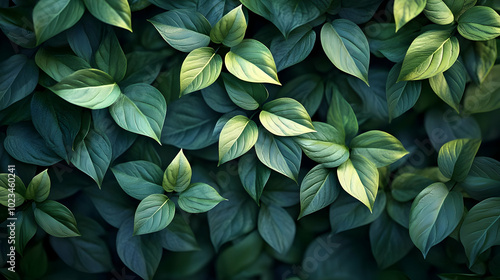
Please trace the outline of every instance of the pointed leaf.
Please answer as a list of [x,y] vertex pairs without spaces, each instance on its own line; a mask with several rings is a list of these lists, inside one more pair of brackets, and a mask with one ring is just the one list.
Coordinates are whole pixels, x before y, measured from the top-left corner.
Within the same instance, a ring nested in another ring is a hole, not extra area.
[[65,77],[70,75],[78,70],[92,68],[88,62],[81,58],[73,55],[61,53],[56,51],[45,48],[40,48],[37,52],[35,58],[36,63],[39,68],[42,69],[45,73],[58,82],[59,82]]
[[341,94],[337,85],[333,83],[328,83],[326,86],[326,95],[331,94],[331,102],[327,114],[327,123],[331,125],[344,135],[344,139],[348,141],[357,135],[358,131],[358,123],[357,118],[351,106],[345,99]]
[[452,65],[452,67],[443,73],[440,73],[430,78],[429,81],[431,87],[436,94],[456,111],[459,112],[459,105],[465,90],[465,86],[467,81],[467,72],[463,64],[458,60]]
[[304,107],[296,100],[289,98],[281,98],[274,100],[263,105],[259,118],[263,126],[270,132],[278,136],[295,136],[310,132],[314,132],[315,131],[309,115]]
[[38,225],[49,234],[56,237],[67,237],[80,236],[75,219],[72,212],[65,206],[58,202],[50,200],[48,200],[41,203],[37,203],[34,212],[35,219]]
[[426,5],[427,0],[394,0],[394,6],[393,11],[396,24],[396,32],[411,20],[420,14],[424,9]]
[[246,31],[247,26],[247,22],[244,14],[242,8],[242,4],[229,12],[220,19],[212,29],[210,32],[210,37],[213,43],[222,44],[226,46],[231,47],[238,45],[243,39]]
[[477,6],[471,8],[466,11],[459,17],[458,21],[458,25],[457,29],[459,33],[467,39],[475,41],[484,41],[494,39],[500,36],[500,15],[496,11],[489,7],[481,6]]
[[50,38],[71,27],[78,22],[84,13],[85,8],[81,0],[42,0],[37,3],[33,9],[33,23],[37,40],[37,45],[38,45]]
[[295,223],[286,210],[278,206],[263,204],[260,209],[258,220],[258,230],[263,239],[274,249],[280,254],[285,254],[290,250],[295,236],[296,228]]
[[258,129],[255,122],[242,115],[237,115],[229,120],[224,126],[220,134],[219,145],[219,165],[236,158],[248,152],[256,143],[258,136]]
[[458,181],[463,181],[467,176],[472,165],[475,156],[482,141],[478,139],[457,139],[444,144],[440,149],[438,157],[438,165],[441,172],[445,177]]
[[372,162],[378,167],[383,167],[392,164],[404,156],[408,153],[398,139],[391,135],[385,132],[377,130],[371,130],[355,137],[350,144],[352,155],[361,155],[363,156]]
[[161,186],[162,182],[163,174],[162,170],[158,166],[151,162],[147,161],[129,161],[112,167],[111,169],[122,189],[129,195],[139,200],[142,200],[152,194],[160,194],[164,192]]
[[50,178],[47,172],[48,168],[35,176],[29,184],[26,193],[26,198],[29,199],[34,200],[37,202],[43,202],[49,196],[51,183]]
[[254,153],[247,153],[240,158],[238,162],[238,174],[240,178],[242,184],[245,189],[250,196],[260,205],[260,198],[263,192],[265,186],[271,174],[271,170],[263,165],[258,159]]
[[132,31],[131,18],[131,12],[129,4],[127,0],[83,0],[88,11],[95,17],[101,21],[111,25],[119,27],[127,30]]
[[446,25],[450,24],[454,22],[454,16],[452,12],[448,6],[447,6],[443,0],[427,0],[424,11],[425,16],[434,23],[442,25]]
[[208,185],[204,183],[195,183],[185,190],[180,193],[178,203],[181,208],[185,211],[189,213],[201,213],[209,211],[222,201],[226,200],[225,198],[221,197],[215,189]]
[[401,71],[402,64],[398,63],[392,68],[390,72],[386,84],[386,95],[387,99],[389,116],[389,120],[396,118],[412,108],[416,103],[420,95],[421,91],[422,85],[420,81],[403,81],[397,82],[398,76]]
[[98,68],[107,73],[117,82],[121,81],[124,77],[126,73],[127,67],[127,61],[126,57],[114,32],[110,31],[104,38],[101,43],[95,54],[95,61]]
[[251,83],[243,81],[237,78],[230,74],[222,73],[225,88],[229,97],[233,102],[235,104],[241,108],[247,110],[255,110],[261,106],[267,99],[269,95],[268,91],[262,84],[258,83]]
[[217,55],[213,48],[207,47],[202,47],[194,50],[190,52],[182,64],[180,76],[180,89],[181,95],[183,95],[205,88],[209,86],[216,81],[220,74],[222,67],[222,59],[218,53]]
[[182,149],[179,152],[169,165],[165,171],[163,175],[163,180],[162,185],[164,190],[168,192],[172,192],[173,191],[177,192],[181,192],[185,190],[189,187],[191,181],[192,171],[191,167],[189,162],[185,156]]
[[0,110],[4,109],[32,93],[38,83],[39,72],[35,64],[32,60],[29,60],[27,56],[21,54],[17,54],[5,60],[0,63]]
[[175,205],[165,194],[152,194],[143,199],[138,206],[134,218],[134,235],[138,235],[156,232],[162,230],[170,224],[175,214]]
[[338,196],[340,190],[338,186],[335,172],[331,169],[329,169],[322,165],[317,165],[306,174],[300,186],[300,191],[301,211],[299,215],[299,219],[307,215],[322,209],[330,205]]

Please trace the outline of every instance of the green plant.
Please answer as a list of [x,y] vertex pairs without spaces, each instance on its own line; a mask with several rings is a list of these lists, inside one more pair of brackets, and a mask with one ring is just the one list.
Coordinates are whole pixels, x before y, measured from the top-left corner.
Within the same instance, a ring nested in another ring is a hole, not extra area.
[[500,28],[499,4],[491,0],[356,0],[286,0],[0,0],[0,140],[0,212],[6,239],[1,239],[1,274],[8,279],[332,279],[496,279],[500,277],[500,132],[496,123],[500,110],[500,90],[497,45]]

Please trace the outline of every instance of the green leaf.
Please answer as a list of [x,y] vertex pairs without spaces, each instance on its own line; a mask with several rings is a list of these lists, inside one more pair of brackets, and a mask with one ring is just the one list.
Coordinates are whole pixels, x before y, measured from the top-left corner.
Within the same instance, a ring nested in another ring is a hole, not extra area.
[[347,146],[345,146],[345,141],[342,134],[334,127],[326,123],[314,122],[314,127],[318,130],[315,132],[308,133],[295,137],[296,142],[298,143],[306,155],[311,159],[329,168],[337,167],[346,161],[349,157],[349,151]]
[[177,192],[181,192],[185,190],[189,187],[191,180],[192,174],[192,170],[189,162],[185,156],[182,149],[179,152],[169,165],[165,171],[163,177],[162,185],[164,190],[168,192],[172,192],[173,191]]
[[500,65],[495,65],[480,85],[474,85],[468,86],[466,90],[463,105],[464,103],[464,110],[468,113],[480,113],[492,111],[500,108],[500,94],[498,94],[500,91],[500,84],[498,81],[498,73],[500,73]]
[[467,39],[475,41],[482,41],[494,39],[500,36],[500,16],[496,11],[489,7],[481,6],[477,6],[471,8],[466,11],[459,17],[458,22],[458,32]]
[[467,81],[467,71],[462,63],[458,59],[453,65],[453,66],[443,73],[440,73],[430,78],[429,81],[431,87],[436,94],[456,111],[459,112],[459,105],[465,90],[465,86]]
[[32,7],[24,7],[19,5],[15,5],[17,6],[8,8],[4,7],[0,8],[0,27],[5,35],[14,43],[24,48],[31,48],[35,47],[36,43],[36,37],[33,26],[32,15]]
[[95,54],[95,62],[98,68],[107,73],[117,82],[121,81],[124,77],[126,73],[127,67],[127,61],[126,57],[114,32],[110,31],[103,39],[100,45]]
[[470,209],[469,213],[466,215],[460,230],[460,238],[465,250],[467,256],[469,260],[469,267],[471,267],[476,261],[479,255],[491,247],[500,244],[500,197],[495,197],[483,200]]
[[18,212],[17,217],[15,232],[15,244],[17,252],[22,255],[25,248],[27,244],[35,235],[37,231],[38,227],[35,220],[32,207],[27,208]]
[[[444,178],[437,167],[433,167],[414,172],[410,172],[402,173],[395,177],[392,183],[391,188],[391,193],[394,198],[398,201],[403,202],[411,201],[425,188],[438,180],[438,175],[442,179],[447,180],[447,178]],[[438,174],[437,176],[433,174]]]
[[395,0],[394,3],[393,11],[396,24],[396,33],[400,29],[407,23],[413,19],[417,16],[423,11],[426,6],[427,0]]
[[[4,173],[0,175],[0,204],[8,208],[9,202],[14,202],[13,199],[15,200],[15,207],[21,206],[25,201],[26,191],[26,187],[22,181],[19,177],[10,173]],[[13,189],[13,192],[9,191]]]
[[209,35],[211,26],[207,19],[200,13],[189,10],[180,9],[182,10],[173,10],[157,15],[149,20],[155,27],[166,42],[176,49],[183,52],[190,52],[199,48],[208,46],[210,39]]
[[270,132],[278,136],[295,136],[315,131],[309,115],[304,107],[296,100],[289,98],[279,98],[263,105],[259,118],[263,126]]
[[303,105],[309,115],[312,116],[314,115],[320,106],[323,98],[324,91],[324,85],[322,77],[318,75],[314,74],[305,74],[297,77],[290,81],[284,86],[279,90],[277,97],[288,97],[296,100]]
[[445,30],[431,30],[423,33],[416,38],[411,44],[405,56],[400,74],[399,73],[398,81],[421,80],[432,77],[449,69],[454,64],[458,57],[460,50],[458,40],[455,36],[451,36],[449,31]]
[[496,196],[500,196],[500,162],[492,158],[486,157],[476,157],[474,160],[468,175],[460,185],[470,196],[478,200],[483,200],[490,197]]
[[306,24],[316,19],[328,9],[331,1],[319,0],[304,1],[296,0],[291,1],[287,0],[279,0],[271,2],[264,0],[243,0],[240,2],[253,12],[265,18],[273,23],[281,32],[285,38],[289,37],[290,32],[297,28]]
[[91,109],[100,109],[108,107],[114,103],[119,97],[121,92],[120,89],[111,76],[100,70],[94,69],[83,69],[77,71],[70,75],[64,78],[58,83],[49,89],[62,98],[71,103],[79,106]]
[[331,82],[326,84],[326,94],[328,97],[331,93],[331,102],[328,109],[327,116],[327,123],[334,127],[343,134],[346,141],[351,139],[357,135],[358,131],[358,122],[355,114],[351,106],[345,99],[341,94],[338,86],[334,83]]
[[79,0],[42,0],[37,3],[33,9],[33,21],[37,44],[39,45],[48,39],[71,27],[78,22],[84,13],[85,9],[83,3]]
[[256,143],[258,136],[258,129],[255,122],[242,115],[237,115],[229,120],[224,126],[220,134],[219,145],[219,161],[218,166],[226,162],[234,159],[248,152]]
[[472,7],[476,4],[477,0],[465,0],[461,1],[451,0],[443,0],[453,13],[455,16],[455,18],[459,18],[463,13],[464,12]]
[[342,19],[338,19],[330,23],[325,23],[321,30],[321,44],[325,53],[332,63],[340,70],[356,77],[368,84],[368,70],[370,59],[370,50],[366,37],[360,28],[354,23],[348,20]]
[[247,110],[255,110],[259,108],[267,99],[269,95],[268,91],[262,84],[258,83],[251,83],[243,81],[237,78],[230,74],[222,73],[223,82],[228,95],[232,102],[241,108]]
[[134,218],[134,235],[138,235],[156,232],[162,230],[170,224],[175,214],[175,205],[165,194],[151,194],[142,200],[138,206]]
[[431,247],[444,240],[455,229],[462,218],[464,210],[464,206],[462,194],[456,191],[449,191],[445,184],[441,183],[434,183],[419,193],[413,202],[410,212],[410,235],[411,239],[417,248],[421,251],[425,258]]
[[164,191],[162,187],[163,172],[158,166],[153,163],[146,161],[129,161],[112,167],[111,169],[122,189],[129,195],[135,199],[142,200],[153,194],[162,194]]
[[390,197],[387,201],[387,212],[390,218],[403,227],[407,229],[409,228],[409,219],[412,203],[411,201],[405,202],[400,202]]
[[131,12],[129,4],[127,0],[83,0],[89,12],[95,17],[101,21],[108,24],[122,28],[128,30],[132,32],[131,16]]
[[444,144],[439,151],[438,160],[438,165],[441,172],[446,178],[449,178],[459,182],[464,180],[467,176],[472,165],[475,156],[482,141],[478,139],[456,139]]
[[370,226],[369,233],[371,249],[379,268],[384,269],[396,263],[409,253],[413,246],[407,230],[390,219],[384,211],[378,219],[373,222]]
[[85,139],[76,146],[74,152],[71,157],[71,163],[76,167],[91,177],[97,184],[100,187],[111,161],[112,153],[111,143],[105,134],[94,130],[90,130]]
[[316,32],[309,26],[301,26],[291,32],[287,38],[280,36],[274,36],[270,43],[269,48],[274,58],[278,72],[302,61],[312,52],[316,39]]
[[257,156],[262,163],[271,169],[279,173],[284,175],[297,182],[300,165],[302,156],[302,152],[299,145],[289,138],[275,136],[267,131],[262,127],[259,130],[259,134],[258,139],[255,145],[255,149]]
[[26,193],[26,199],[34,200],[37,202],[42,202],[48,198],[50,191],[51,183],[50,178],[47,172],[49,170],[45,168],[45,170],[36,175],[29,184]]
[[385,132],[377,130],[371,130],[355,137],[350,144],[352,155],[362,155],[378,167],[383,167],[392,164],[404,156],[408,153],[399,140],[393,136]]
[[225,198],[221,197],[215,189],[208,185],[204,183],[195,183],[185,190],[180,193],[178,203],[181,208],[185,211],[189,213],[201,213],[209,211],[222,201],[226,200]]
[[170,223],[165,229],[161,231],[161,239],[162,247],[169,251],[180,252],[192,251],[197,250],[201,250],[196,240],[196,238],[190,226],[189,225],[180,214],[176,214]]
[[220,55],[216,53],[214,49],[209,47],[203,47],[194,50],[189,53],[182,64],[180,76],[180,89],[181,95],[183,95],[205,88],[209,86],[216,81],[220,74],[222,67],[222,59]]
[[133,221],[131,219],[124,222],[120,227],[116,236],[116,251],[121,261],[131,270],[143,279],[152,279],[155,274],[160,262],[163,253],[163,249],[160,245],[157,235],[133,235]]
[[88,62],[81,58],[73,55],[61,53],[57,51],[50,49],[44,48],[40,48],[36,54],[35,59],[37,66],[53,79],[59,82],[64,78],[74,73],[75,71],[83,69],[91,68]]
[[247,22],[244,14],[242,8],[242,4],[232,10],[221,18],[211,30],[210,33],[210,38],[213,42],[218,44],[222,44],[226,46],[231,47],[238,45],[244,38],[247,26]]
[[263,44],[256,40],[250,39],[244,39],[241,43],[231,48],[225,57],[225,64],[228,71],[241,80],[254,83],[267,83],[281,85],[278,79],[276,66],[272,55],[268,48]]
[[247,192],[255,201],[260,206],[260,198],[263,192],[263,191],[272,171],[259,162],[258,158],[256,157],[254,153],[249,153],[244,155],[239,159],[238,164],[238,174],[240,178],[241,182],[243,186]]
[[22,162],[42,166],[50,166],[62,160],[61,158],[47,146],[44,140],[30,123],[23,122],[12,125],[10,125],[7,130],[7,136],[4,141],[5,150],[14,158]]
[[372,213],[377,194],[379,181],[379,174],[376,165],[362,155],[351,155],[351,157],[345,162],[340,165],[337,170],[338,179],[342,187],[345,191],[368,207],[368,208]]
[[28,59],[28,57],[22,54],[13,55],[13,56],[0,63],[0,110],[4,109],[27,96],[34,90],[38,82],[38,74],[39,72],[34,62]]
[[[234,102],[230,98],[226,89],[224,85],[223,79],[219,78],[218,80],[208,87],[201,90],[202,97],[206,103],[213,111],[221,113],[227,113],[232,112],[237,109],[237,107]],[[221,73],[223,78],[225,74],[230,75],[226,73]],[[179,77],[178,76],[176,82],[177,82]],[[239,79],[233,78],[237,80]],[[174,93],[171,94],[174,95]]]
[[296,227],[294,221],[290,216],[287,211],[280,207],[273,204],[269,205],[263,204],[260,209],[258,220],[258,230],[263,239],[275,250],[280,254],[286,254],[290,249],[295,237]]
[[300,186],[300,192],[301,210],[298,219],[322,209],[330,205],[338,197],[340,189],[337,184],[336,176],[334,170],[326,168],[324,165],[317,165],[306,174]]
[[434,23],[442,25],[446,25],[450,24],[454,22],[454,16],[452,12],[448,6],[447,6],[443,0],[428,0],[423,11],[426,17]]
[[497,49],[496,40],[491,40],[485,41],[471,42],[467,48],[462,52],[464,63],[469,75],[476,84],[481,84],[485,79],[492,68],[494,66],[497,55]]
[[333,233],[338,233],[372,223],[374,221],[379,217],[386,207],[386,196],[384,192],[378,192],[372,212],[370,212],[366,206],[351,196],[343,192],[339,196],[330,206],[330,223]]
[[232,279],[240,273],[245,272],[245,270],[251,268],[251,265],[257,262],[262,255],[262,251],[264,243],[262,239],[256,231],[254,231],[239,240],[224,250],[218,257],[215,265],[218,277],[221,279]]
[[390,71],[386,84],[386,96],[388,105],[389,121],[400,116],[404,113],[412,108],[416,103],[420,95],[422,87],[422,83],[419,81],[403,81],[397,82],[398,76],[401,71],[402,63],[397,63],[399,64],[394,65]]
[[80,232],[78,231],[76,221],[71,211],[65,206],[58,202],[50,200],[48,200],[41,203],[37,203],[34,212],[34,216],[36,221],[39,226],[49,234],[55,237],[69,237],[80,236]]
[[69,162],[73,151],[73,144],[81,126],[82,112],[82,108],[69,104],[57,96],[48,91],[45,92],[36,92],[33,96],[30,106],[33,124],[44,140],[48,148],[53,151],[62,158]]
[[123,92],[113,105],[109,107],[110,114],[119,126],[128,131],[138,134],[150,137],[160,143],[161,131],[163,127],[167,109],[165,100],[162,94],[154,87],[147,84],[134,84],[125,88]]
[[162,131],[162,144],[168,144],[179,148],[190,149],[201,149],[217,142],[218,135],[213,135],[214,128],[221,115],[210,109],[200,95],[193,94],[185,96],[172,103],[166,117],[164,127]]

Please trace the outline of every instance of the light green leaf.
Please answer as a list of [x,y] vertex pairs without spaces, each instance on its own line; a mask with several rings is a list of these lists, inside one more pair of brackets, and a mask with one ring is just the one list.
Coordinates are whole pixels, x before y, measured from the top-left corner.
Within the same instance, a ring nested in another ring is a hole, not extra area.
[[134,84],[125,88],[123,92],[114,104],[109,107],[110,114],[119,126],[128,131],[138,134],[150,137],[160,143],[161,131],[163,127],[167,109],[165,100],[162,94],[154,87],[147,84]]
[[237,115],[229,120],[224,126],[220,134],[219,145],[219,165],[236,158],[246,153],[253,147],[257,140],[258,136],[258,129],[255,122],[242,115]]
[[155,27],[166,42],[176,49],[183,52],[190,52],[199,48],[208,46],[210,39],[209,35],[211,26],[207,19],[201,14],[195,11],[182,9],[177,10],[173,10],[159,14],[149,20]]
[[486,157],[476,157],[474,160],[468,175],[460,185],[470,196],[477,200],[483,200],[490,197],[496,196],[500,196],[500,162],[492,158]]
[[500,81],[498,78],[500,71],[500,65],[494,65],[483,81],[480,85],[472,85],[468,86],[465,92],[464,103],[463,101],[465,111],[470,114],[477,113],[489,112],[500,108]]
[[81,58],[73,55],[65,54],[52,50],[45,48],[40,48],[37,52],[35,58],[36,63],[38,67],[44,71],[45,73],[58,82],[59,82],[64,78],[74,73],[75,71],[83,69],[91,68],[88,62]]
[[[26,192],[26,188],[24,184],[21,179],[17,176],[13,174],[9,175],[11,173],[4,173],[0,175],[0,204],[8,208],[9,202],[13,202],[12,199],[15,199],[15,207],[21,206],[25,201]],[[12,192],[9,190],[13,190]],[[11,196],[14,195],[14,197]]]
[[296,228],[294,220],[290,216],[287,211],[280,207],[273,204],[269,205],[263,204],[260,209],[258,220],[258,230],[263,239],[275,250],[280,254],[285,254],[290,250],[295,236]]
[[423,11],[426,6],[427,0],[395,0],[394,3],[393,11],[396,24],[396,32],[411,20],[417,16]]
[[386,84],[386,95],[388,107],[389,119],[390,120],[398,117],[413,107],[416,103],[420,95],[422,87],[422,83],[419,81],[403,81],[397,82],[398,76],[401,71],[402,63],[397,63],[399,64],[394,65],[390,71],[388,77]]
[[377,196],[379,180],[379,174],[376,165],[362,155],[351,155],[350,159],[349,159],[338,167],[337,173],[340,184],[345,191],[368,207],[371,213]]
[[51,183],[50,178],[48,174],[48,169],[45,170],[36,175],[30,182],[26,191],[26,199],[34,200],[37,202],[42,202],[48,198],[50,191]]
[[405,56],[400,74],[397,81],[417,80],[421,80],[429,78],[447,70],[454,64],[458,57],[460,50],[458,40],[455,36],[451,36],[449,31],[445,30],[431,30],[423,33],[416,38],[411,44]]
[[284,175],[297,182],[300,165],[302,156],[302,152],[299,145],[289,138],[275,136],[267,131],[262,127],[260,127],[258,139],[255,145],[255,149],[257,156],[262,163],[271,169],[279,173]]
[[192,170],[189,162],[185,156],[182,149],[179,152],[169,165],[165,171],[163,175],[163,179],[162,184],[164,190],[168,192],[172,192],[173,191],[177,192],[181,192],[185,190],[189,187],[191,180],[192,174]]
[[438,165],[441,172],[446,178],[449,178],[459,182],[464,180],[467,176],[472,165],[475,156],[482,141],[478,139],[456,139],[444,144],[439,151],[438,158]]
[[500,197],[495,197],[493,198],[489,198],[480,202],[470,209],[469,213],[466,215],[460,230],[460,239],[465,249],[466,254],[469,260],[469,268],[473,265],[480,254],[489,248],[496,245],[500,245]]
[[496,11],[489,7],[481,6],[477,6],[469,9],[462,14],[458,19],[458,32],[467,39],[475,41],[482,41],[494,39],[500,36],[500,16]]
[[385,132],[377,130],[371,130],[355,137],[350,144],[352,155],[362,155],[372,162],[378,167],[383,167],[392,164],[404,156],[408,153],[399,140],[393,136]]
[[78,22],[84,13],[85,8],[81,0],[42,0],[37,3],[33,9],[33,23],[37,41],[37,45],[39,45],[48,39],[71,27]]
[[454,15],[450,9],[443,0],[428,0],[423,11],[426,17],[434,23],[442,25],[447,25],[453,23],[454,19]]
[[0,110],[4,109],[27,96],[36,88],[39,76],[39,71],[33,61],[28,59],[28,57],[22,54],[16,54],[5,60],[0,63]]
[[303,105],[291,98],[279,98],[263,105],[259,118],[263,126],[272,133],[279,136],[295,136],[310,132],[314,132],[315,131],[309,115]]
[[334,65],[342,71],[354,76],[362,80],[368,85],[368,70],[370,59],[370,50],[366,37],[357,24],[345,19],[338,19],[330,23],[325,23],[321,30],[321,44],[327,56]]
[[181,66],[180,81],[180,89],[181,95],[183,95],[205,88],[209,86],[216,81],[220,74],[222,67],[222,59],[220,55],[216,53],[214,49],[209,47],[203,47],[194,50],[188,54]]
[[430,85],[434,92],[444,101],[459,113],[459,105],[465,90],[465,86],[467,81],[467,71],[461,62],[457,60],[452,67],[443,73],[440,73],[435,76],[431,77],[429,80]]
[[51,87],[49,89],[62,98],[71,103],[79,106],[91,109],[100,109],[108,107],[114,103],[119,97],[121,92],[120,89],[111,76],[100,70],[94,69],[82,69],[84,70],[79,70],[64,78],[57,84]]
[[410,236],[413,242],[422,253],[425,258],[431,247],[439,243],[452,233],[459,223],[462,217],[464,208],[462,193],[455,191],[449,191],[445,184],[441,183],[434,183],[423,190],[415,199],[411,207],[409,225]]
[[201,213],[206,212],[210,210],[226,199],[220,196],[220,194],[212,187],[204,183],[195,183],[190,186],[185,190],[180,193],[178,203],[181,209],[189,213]]
[[104,133],[94,130],[90,130],[85,139],[76,146],[70,160],[73,165],[91,177],[97,184],[100,187],[111,161],[112,153],[111,143],[108,138]]
[[110,31],[103,39],[97,50],[95,54],[95,62],[98,68],[109,74],[117,82],[121,81],[124,77],[126,73],[127,67],[127,61],[126,57],[114,32]]
[[122,189],[130,196],[136,199],[141,200],[152,194],[162,194],[164,191],[162,187],[163,172],[158,166],[151,162],[147,161],[130,161],[115,166],[111,168],[112,171]]
[[255,201],[260,206],[260,198],[267,182],[271,174],[271,170],[260,163],[258,159],[254,153],[247,153],[240,158],[238,162],[238,174],[240,178],[241,182],[243,186],[247,192]]
[[75,219],[72,212],[65,206],[58,202],[50,200],[48,200],[41,203],[37,203],[34,212],[34,216],[36,221],[39,226],[49,234],[55,237],[69,237],[80,236]]
[[358,122],[355,114],[351,106],[345,99],[341,94],[338,87],[335,83],[331,82],[326,84],[326,94],[328,97],[331,93],[331,102],[327,114],[327,123],[334,127],[344,135],[344,139],[348,141],[357,135],[358,131]]
[[232,47],[237,45],[243,40],[246,30],[247,26],[247,22],[244,14],[242,8],[242,4],[232,10],[221,18],[211,30],[210,35],[212,42],[219,44],[224,44],[225,46]]
[[378,192],[372,212],[363,204],[343,191],[336,200],[331,205],[329,213],[330,213],[330,223],[333,233],[337,233],[369,224],[376,220],[384,210],[386,206],[386,196],[384,192]]
[[268,91],[262,84],[258,83],[251,83],[243,81],[237,78],[230,74],[222,73],[222,76],[224,81],[224,85],[229,97],[232,101],[235,104],[241,108],[247,110],[255,110],[259,108],[267,99],[269,95]]
[[298,219],[322,209],[330,205],[338,196],[340,190],[338,186],[335,172],[331,169],[329,169],[322,165],[317,165],[308,172],[301,183],[300,190],[300,198],[301,210]]
[[484,41],[470,42],[469,46],[462,52],[464,63],[469,75],[476,84],[481,84],[485,79],[495,63],[497,56],[497,49],[496,40],[492,39],[493,40]]
[[244,81],[256,83],[270,83],[272,84],[281,85],[278,79],[276,66],[272,55],[268,48],[263,44],[256,40],[250,39],[244,39],[241,43],[231,48],[230,52],[227,53],[225,57],[225,64],[229,72],[238,78]]
[[101,21],[108,24],[122,28],[128,30],[132,32],[131,16],[131,12],[129,4],[127,0],[83,0],[89,12],[95,17]]
[[165,194],[151,194],[142,200],[138,206],[134,218],[134,235],[138,235],[156,232],[162,230],[170,224],[175,214],[175,205]]
[[316,132],[308,133],[297,136],[295,139],[307,156],[313,160],[324,165],[326,167],[331,168],[336,167],[345,162],[349,157],[349,150],[345,145],[345,141],[342,134],[334,127],[326,123],[314,122],[314,125],[317,130]]

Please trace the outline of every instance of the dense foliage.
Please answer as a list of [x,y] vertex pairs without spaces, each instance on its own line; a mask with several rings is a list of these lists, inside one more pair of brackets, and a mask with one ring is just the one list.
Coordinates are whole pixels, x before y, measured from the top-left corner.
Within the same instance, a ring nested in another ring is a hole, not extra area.
[[[499,0],[306,0],[80,0],[0,0],[0,164],[1,274],[8,279],[437,279],[500,279],[500,63],[497,53],[500,31]],[[15,218],[15,230],[8,227]]]

